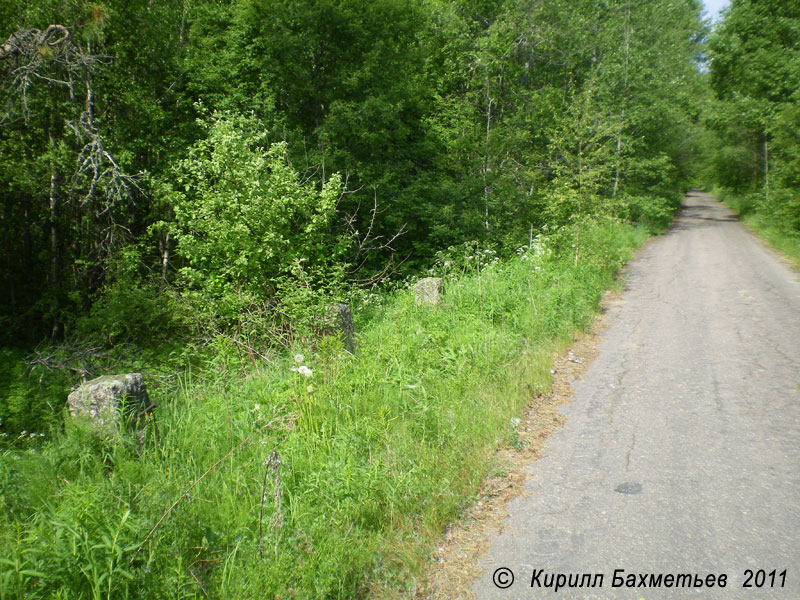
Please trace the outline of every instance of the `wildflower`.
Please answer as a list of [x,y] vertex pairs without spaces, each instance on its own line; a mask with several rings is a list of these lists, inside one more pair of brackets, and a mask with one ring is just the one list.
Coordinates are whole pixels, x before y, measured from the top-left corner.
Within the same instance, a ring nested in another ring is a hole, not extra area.
[[521,420],[519,418],[515,418],[513,416],[510,420],[511,425],[516,428],[517,427],[520,425]]
[[309,378],[312,377],[313,373],[311,369],[304,365],[300,365],[302,366],[298,367],[297,372]]
[[295,362],[299,364],[302,364],[304,360],[304,356],[301,354],[295,354],[294,357]]
[[315,390],[314,389],[313,385],[309,385],[307,388],[307,392],[310,393],[311,393]]
[[260,411],[260,404],[256,403],[254,406],[253,410],[257,412]]

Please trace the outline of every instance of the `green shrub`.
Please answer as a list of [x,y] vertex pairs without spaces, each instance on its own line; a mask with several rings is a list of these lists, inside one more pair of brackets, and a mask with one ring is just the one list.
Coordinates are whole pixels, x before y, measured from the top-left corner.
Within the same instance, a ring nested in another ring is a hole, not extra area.
[[234,343],[220,338],[218,361],[203,373],[187,372],[178,386],[153,391],[161,437],[141,447],[95,443],[82,428],[72,426],[36,450],[17,449],[0,454],[0,498],[11,510],[0,513],[0,596],[11,598],[130,598],[158,600],[192,598],[362,598],[378,584],[405,594],[438,535],[461,511],[492,467],[493,450],[515,438],[514,424],[531,397],[548,389],[553,354],[564,350],[577,329],[589,327],[600,295],[647,233],[616,222],[583,224],[581,257],[576,265],[570,227],[537,240],[537,245],[506,261],[476,260],[474,245],[447,254],[460,268],[450,271],[441,306],[416,306],[410,290],[397,290],[381,300],[381,312],[365,322],[358,313],[359,353],[347,354],[336,340],[322,341],[294,356],[276,356],[242,378]]
[[61,414],[71,382],[71,377],[65,373],[48,373],[41,367],[29,365],[26,361],[26,353],[20,350],[0,348],[0,445],[13,442],[18,446],[24,446],[34,443],[39,436],[47,434],[52,427],[60,422]]
[[304,182],[288,162],[285,143],[268,144],[256,118],[216,113],[199,122],[208,134],[190,149],[188,157],[175,166],[175,183],[163,186],[163,195],[175,211],[177,250],[183,261],[180,271],[185,288],[184,294],[205,318],[227,331],[243,331],[249,337],[260,331],[278,336],[288,323],[302,326],[325,299],[341,290],[343,283],[344,255],[350,242],[347,238],[331,233],[331,223],[343,187],[340,176],[333,174],[319,191],[312,183]]

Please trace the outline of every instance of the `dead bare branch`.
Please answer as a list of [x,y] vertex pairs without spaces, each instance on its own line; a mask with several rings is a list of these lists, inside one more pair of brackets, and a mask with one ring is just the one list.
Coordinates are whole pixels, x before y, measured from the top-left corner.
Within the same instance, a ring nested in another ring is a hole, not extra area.
[[[189,497],[189,493],[207,476],[212,472],[229,457],[249,444],[257,432],[253,432],[231,449],[222,457],[213,464],[200,476],[193,481],[189,486],[164,512],[142,541],[137,547],[129,562],[129,565],[133,564],[140,551],[149,540],[160,525],[183,499]],[[261,431],[265,431],[282,422],[286,423],[287,417],[284,415],[276,416],[263,426],[258,429]]]
[[392,236],[377,235],[373,233],[375,229],[378,216],[384,211],[379,209],[377,194],[377,189],[373,187],[373,204],[369,213],[369,219],[365,233],[360,233],[358,229],[358,216],[361,209],[361,202],[359,201],[354,211],[344,216],[344,225],[347,232],[357,245],[352,261],[355,266],[347,271],[349,275],[354,275],[362,270],[376,253],[388,253],[389,256],[383,268],[378,272],[366,278],[351,278],[350,281],[359,285],[373,286],[389,278],[406,261],[408,256],[399,263],[395,264],[394,254],[396,250],[393,245],[395,241],[407,232],[407,228],[404,223]]
[[401,266],[411,257],[408,255],[399,262],[395,264],[394,255],[392,255],[387,262],[381,271],[366,278],[352,278],[348,280],[351,283],[366,288],[373,287],[389,279],[398,272],[400,266]]
[[[25,363],[29,369],[39,366],[49,370],[71,372],[79,375],[84,383],[105,366],[109,358],[108,354],[99,347],[80,348],[66,345],[48,347],[45,351],[37,350],[26,358]],[[98,368],[98,364],[103,365]]]
[[[5,43],[0,48],[0,60],[6,60],[17,56],[26,54],[31,46],[38,48],[45,46],[53,47],[57,46],[70,39],[70,33],[68,29],[61,25],[51,25],[43,32],[37,29],[23,30],[13,33]],[[53,37],[61,33],[61,37],[53,39]]]
[[[9,96],[19,104],[23,117],[27,120],[29,113],[28,104],[29,92],[34,82],[39,80],[55,86],[67,88],[72,99],[75,94],[74,86],[77,80],[83,80],[93,66],[107,57],[86,52],[74,39],[67,28],[62,25],[50,25],[44,31],[37,29],[20,30],[11,34],[6,42],[0,45],[0,56],[5,74],[2,87],[9,90]],[[11,109],[0,119],[0,123],[5,121],[13,114]]]
[[0,48],[0,71],[6,71],[1,85],[11,100],[11,107],[0,119],[0,126],[9,119],[17,106],[26,122],[29,115],[29,92],[36,81],[44,82],[52,88],[66,88],[70,98],[75,103],[81,86],[84,90],[83,109],[75,119],[66,119],[66,125],[80,145],[77,155],[75,169],[71,176],[70,198],[77,201],[82,209],[91,208],[96,229],[97,249],[101,256],[109,254],[115,233],[122,227],[115,221],[115,208],[123,203],[133,203],[136,194],[144,193],[138,182],[143,174],[130,175],[124,172],[113,154],[106,146],[94,113],[94,92],[92,82],[93,68],[107,58],[84,48],[73,38],[69,29],[62,25],[50,25],[45,30],[31,29],[15,31]]
[[212,465],[185,490],[162,515],[143,540],[138,546],[128,564],[131,565],[140,551],[163,521],[184,498],[188,497],[190,491],[230,456],[242,448],[250,442],[254,434],[248,436],[216,462]]
[[250,345],[240,340],[235,336],[226,335],[221,331],[215,328],[211,328],[214,335],[233,342],[248,352],[248,354],[257,370],[254,359],[254,355],[268,363],[272,363],[272,360],[267,356],[257,350]]

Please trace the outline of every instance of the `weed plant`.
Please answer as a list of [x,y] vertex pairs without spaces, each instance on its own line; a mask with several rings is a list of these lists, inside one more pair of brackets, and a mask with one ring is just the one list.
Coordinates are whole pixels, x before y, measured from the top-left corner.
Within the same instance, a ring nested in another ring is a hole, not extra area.
[[647,233],[613,222],[584,227],[578,264],[565,232],[542,240],[508,261],[463,259],[449,272],[442,304],[416,307],[410,290],[398,290],[381,301],[381,312],[366,323],[357,315],[358,351],[351,356],[330,338],[241,376],[242,365],[234,352],[220,353],[213,368],[185,372],[177,386],[155,392],[159,437],[151,434],[143,447],[125,438],[100,441],[80,423],[72,423],[32,447],[8,446],[0,456],[0,598],[130,599],[360,598],[381,589],[401,591],[413,585],[433,541],[469,502],[492,465],[493,450],[510,438],[529,399],[549,388],[552,357],[570,342],[575,332],[589,326],[601,295]]
[[760,195],[754,194],[735,194],[728,191],[715,188],[712,192],[723,202],[730,207],[751,230],[788,258],[796,269],[800,269],[800,233],[791,227],[786,220],[766,209],[759,210]]

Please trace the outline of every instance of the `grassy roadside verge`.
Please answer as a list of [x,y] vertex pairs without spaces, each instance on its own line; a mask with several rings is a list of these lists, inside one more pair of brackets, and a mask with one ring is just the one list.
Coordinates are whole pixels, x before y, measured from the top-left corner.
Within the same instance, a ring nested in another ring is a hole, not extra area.
[[760,214],[756,211],[754,202],[748,197],[731,193],[714,187],[710,192],[735,212],[741,221],[754,233],[774,249],[785,256],[797,270],[800,270],[800,235],[789,231],[767,215]]
[[73,424],[44,444],[26,449],[8,449],[0,455],[0,560],[0,598],[354,598],[366,596],[373,587],[401,590],[423,565],[431,540],[459,514],[491,467],[490,455],[498,445],[515,439],[515,423],[531,396],[549,387],[551,361],[577,331],[590,325],[601,294],[648,234],[617,222],[585,228],[581,233],[581,259],[577,266],[567,238],[504,262],[478,261],[475,252],[448,275],[443,303],[437,307],[416,307],[408,290],[386,299],[380,313],[360,326],[358,354],[344,354],[335,343],[323,343],[294,360],[266,365],[245,377],[225,375],[227,354],[220,354],[218,375],[185,376],[179,387],[158,397],[161,440],[140,450],[127,443],[103,443]]

